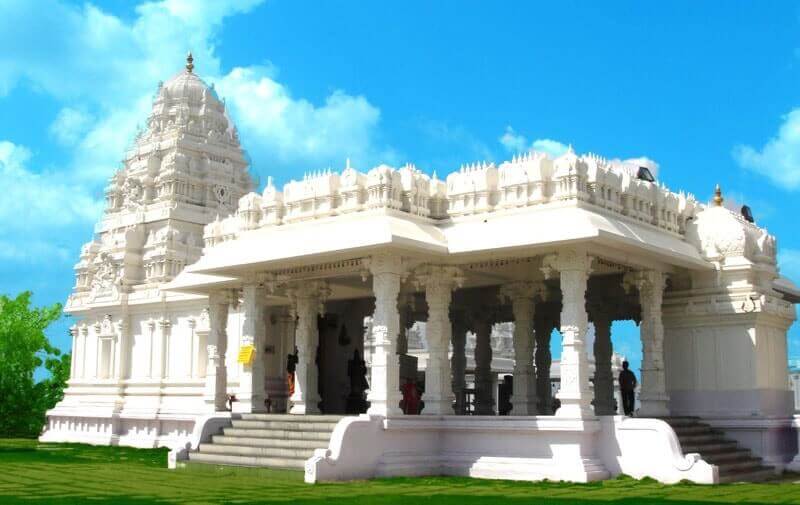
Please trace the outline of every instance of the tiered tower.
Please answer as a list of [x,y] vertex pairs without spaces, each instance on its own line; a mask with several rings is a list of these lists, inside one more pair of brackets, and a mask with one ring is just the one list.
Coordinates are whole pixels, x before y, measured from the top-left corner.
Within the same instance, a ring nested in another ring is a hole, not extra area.
[[[137,446],[171,445],[185,439],[193,430],[196,415],[204,408],[202,395],[208,360],[208,302],[204,296],[169,293],[161,288],[202,255],[204,225],[235,212],[241,197],[254,189],[245,154],[240,146],[237,131],[215,91],[194,73],[193,59],[189,53],[185,69],[159,86],[145,128],[138,133],[121,166],[111,178],[105,192],[107,207],[95,230],[95,239],[83,246],[76,268],[76,283],[65,310],[79,318],[72,328],[72,368],[64,399],[50,412],[42,440],[121,444]],[[233,330],[230,339],[236,342],[239,331]]]
[[248,162],[240,145],[236,128],[227,116],[224,102],[219,99],[214,90],[194,73],[191,52],[184,70],[165,83],[160,83],[145,130],[139,132],[121,167],[111,178],[105,193],[107,209],[96,229],[96,239],[84,245],[76,271],[76,286],[66,308],[73,311],[93,304],[117,301],[122,294],[155,288],[175,277],[185,266],[199,259],[203,244],[203,227],[217,217],[224,217],[235,211],[240,197],[253,189],[253,182],[248,172]]

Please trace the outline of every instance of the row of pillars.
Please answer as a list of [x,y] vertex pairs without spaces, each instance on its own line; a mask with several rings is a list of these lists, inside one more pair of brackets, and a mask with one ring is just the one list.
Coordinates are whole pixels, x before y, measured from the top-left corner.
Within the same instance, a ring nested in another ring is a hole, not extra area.
[[[586,294],[592,259],[584,249],[570,249],[544,257],[542,270],[546,278],[558,276],[562,298],[559,330],[562,335],[560,405],[556,415],[564,417],[586,417],[613,412],[613,378],[611,372],[610,320],[603,320],[602,312],[592,313],[596,329],[595,354],[598,365],[595,375],[595,396],[591,393],[585,339],[589,322],[586,307]],[[446,415],[454,413],[454,393],[464,389],[464,353],[466,329],[462,320],[450,317],[453,292],[462,282],[461,270],[456,267],[443,265],[425,265],[413,271],[417,288],[423,290],[428,307],[427,334],[429,356],[426,369],[425,415]],[[364,261],[371,274],[375,306],[371,330],[373,343],[368,414],[379,416],[401,415],[398,353],[400,349],[401,315],[398,304],[402,281],[407,272],[400,256],[380,253]],[[543,284],[534,282],[516,282],[501,288],[501,295],[511,303],[515,322],[512,415],[533,415],[551,412],[549,376],[550,362],[549,343],[553,322],[535,315],[536,300],[542,295]],[[290,414],[318,414],[317,368],[315,361],[319,338],[317,319],[330,292],[324,280],[289,284],[287,289],[298,357]],[[643,346],[642,384],[640,398],[642,416],[660,416],[668,414],[663,361],[663,328],[660,311],[665,278],[659,271],[638,271],[625,275],[625,284],[638,288],[642,308],[641,331]],[[225,410],[227,401],[225,364],[227,312],[232,299],[221,291],[208,297],[210,326],[205,398],[211,410]],[[492,396],[490,331],[493,323],[490,318],[473,318],[472,328],[477,334],[476,368],[476,414],[493,414]],[[257,352],[262,352],[255,336],[263,334],[264,309],[258,284],[245,285],[243,343],[255,345]],[[246,377],[240,388],[255,410],[260,408],[264,394]],[[267,376],[266,394],[278,398],[285,389],[284,377],[279,373],[274,377]],[[252,366],[281,371],[284,353],[272,352],[274,361],[255,359]],[[264,370],[250,370],[254,377],[264,376]],[[453,361],[451,365],[449,353],[451,341],[453,346]],[[455,404],[456,412],[463,411],[464,406]]]

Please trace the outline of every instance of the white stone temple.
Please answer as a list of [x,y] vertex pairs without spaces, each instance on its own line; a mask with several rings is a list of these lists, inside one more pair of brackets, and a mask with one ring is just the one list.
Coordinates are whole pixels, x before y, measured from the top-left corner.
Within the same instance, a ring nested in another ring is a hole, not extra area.
[[[63,401],[50,411],[40,440],[171,448],[172,462],[304,468],[307,482],[401,475],[464,475],[491,478],[591,481],[620,475],[705,483],[762,479],[800,465],[787,364],[787,336],[800,292],[776,267],[776,239],[743,212],[726,207],[720,187],[707,205],[682,192],[673,192],[637,166],[571,150],[555,159],[536,151],[499,163],[473,163],[438,179],[409,166],[317,171],[277,189],[272,180],[257,194],[235,128],[215,90],[195,74],[190,56],[185,70],[159,86],[149,119],[106,190],[107,208],[93,239],[82,250],[66,311],[75,316],[71,377]],[[615,387],[619,358],[612,359],[611,323],[631,319],[639,324],[642,346],[638,409],[634,418],[618,414]],[[551,335],[554,329],[562,336],[557,395],[553,396]],[[490,338],[498,324],[507,328],[501,343]],[[513,379],[502,397],[498,381],[507,374]],[[594,344],[586,343],[589,324],[594,326]],[[407,331],[425,321],[425,332]]]

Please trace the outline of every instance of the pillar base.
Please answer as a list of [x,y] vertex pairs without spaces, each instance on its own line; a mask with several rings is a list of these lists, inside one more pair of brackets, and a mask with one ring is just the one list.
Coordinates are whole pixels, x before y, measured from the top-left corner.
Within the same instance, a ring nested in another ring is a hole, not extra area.
[[454,403],[450,400],[441,400],[427,399],[423,396],[422,400],[424,401],[424,408],[421,414],[424,415],[451,415],[453,410],[452,405]]
[[289,414],[302,415],[306,415],[319,414],[322,412],[317,408],[311,408],[303,403],[294,403],[294,401],[289,411]]
[[556,411],[555,416],[565,418],[592,418],[596,417],[593,410],[590,405],[579,401],[560,399],[561,403],[560,408]]
[[512,402],[512,408],[508,415],[515,416],[521,416],[538,415],[537,403],[534,401],[522,401],[516,400],[512,397],[511,404]]
[[635,413],[640,417],[664,417],[669,415],[670,413],[668,406],[668,397],[644,397],[640,396],[640,409]]

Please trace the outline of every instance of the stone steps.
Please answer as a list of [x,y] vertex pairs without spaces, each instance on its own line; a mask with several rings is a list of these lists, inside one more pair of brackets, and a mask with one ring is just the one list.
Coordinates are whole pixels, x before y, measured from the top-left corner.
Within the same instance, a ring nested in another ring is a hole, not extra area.
[[305,459],[275,458],[266,458],[247,456],[242,456],[223,454],[217,454],[201,453],[191,453],[189,460],[192,463],[199,463],[217,465],[224,465],[258,467],[265,467],[279,469],[304,469]]
[[220,444],[215,442],[211,444],[204,444],[200,446],[199,452],[205,454],[223,454],[239,456],[251,456],[269,458],[307,459],[312,456],[315,448],[267,447],[257,447],[242,445],[238,445]]
[[219,435],[214,435],[212,438],[213,444],[228,445],[234,445],[256,447],[283,448],[298,448],[313,449],[321,447],[319,442],[327,440],[323,433],[319,439],[288,439],[264,437],[237,436]]
[[234,428],[247,429],[286,430],[287,431],[332,431],[337,422],[321,422],[269,421],[247,420],[232,420],[232,425]]
[[[734,448],[721,451],[716,451],[706,452],[703,456],[704,460],[711,464],[719,464],[728,461],[735,461],[750,457],[750,451],[746,449],[738,449]],[[698,452],[696,451],[686,451],[689,452]]]
[[238,418],[232,419],[230,427],[223,428],[221,434],[213,435],[211,443],[201,444],[198,450],[189,453],[189,461],[193,463],[277,468],[275,469],[302,469],[306,460],[313,455],[315,448],[327,448],[333,430],[342,416],[266,414],[243,414]]
[[774,468],[765,466],[761,459],[753,456],[749,450],[740,448],[737,442],[726,438],[723,432],[715,430],[709,425],[696,417],[684,416],[686,417],[671,417],[663,418],[675,431],[684,453],[699,453],[705,461],[718,467],[720,483],[745,482],[759,482],[775,478]]
[[306,432],[297,430],[263,429],[248,429],[224,428],[223,432],[225,436],[233,436],[251,438],[284,439],[287,440],[314,440],[325,441],[330,439],[330,432],[320,431]]
[[720,483],[751,482],[762,482],[774,479],[776,475],[774,469],[770,467],[761,467],[761,469],[754,471],[748,471],[736,472],[724,475],[720,474]]

